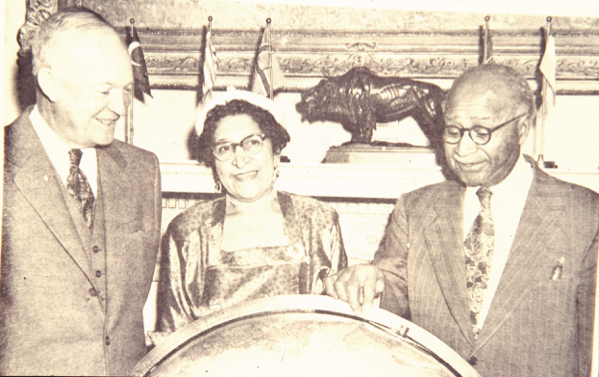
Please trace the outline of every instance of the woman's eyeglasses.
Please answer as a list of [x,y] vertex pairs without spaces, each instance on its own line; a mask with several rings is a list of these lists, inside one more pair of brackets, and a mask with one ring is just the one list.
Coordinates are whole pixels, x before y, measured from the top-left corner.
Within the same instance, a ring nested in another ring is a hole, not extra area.
[[484,145],[488,143],[493,132],[516,120],[527,114],[525,113],[517,116],[497,126],[490,129],[482,126],[476,126],[467,129],[454,126],[447,126],[444,128],[443,139],[447,144],[458,144],[462,138],[464,133],[468,133],[473,142],[478,145]]
[[213,154],[218,160],[223,161],[231,159],[234,156],[237,146],[241,146],[247,154],[252,155],[260,152],[263,146],[266,135],[264,134],[253,134],[248,136],[242,140],[238,143],[223,142],[215,144],[213,147]]

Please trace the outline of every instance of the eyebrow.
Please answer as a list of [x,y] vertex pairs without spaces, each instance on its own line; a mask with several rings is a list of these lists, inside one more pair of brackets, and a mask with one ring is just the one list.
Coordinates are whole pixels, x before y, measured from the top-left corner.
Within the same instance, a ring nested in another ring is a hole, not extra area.
[[[475,117],[471,118],[472,122],[473,123],[477,123],[487,121],[492,121],[494,117],[490,116],[484,116],[482,117]],[[446,123],[455,122],[455,123],[459,123],[457,119],[450,117],[444,119]]]
[[[114,87],[115,84],[111,82],[107,81],[103,81],[105,82],[91,83],[87,84],[89,85],[94,86],[107,86]],[[133,85],[133,81],[127,83],[122,87],[126,87],[131,86]]]
[[[214,144],[227,143],[234,143],[234,142],[229,140],[225,138],[220,138],[222,139],[219,139],[215,141],[214,140]],[[243,139],[244,138],[240,139],[243,140]]]
[[[214,141],[213,145],[214,144],[229,143],[239,143],[237,142],[230,141],[225,138],[221,138],[221,139]],[[239,142],[240,142],[251,136],[257,135],[257,134],[249,134],[242,138]]]

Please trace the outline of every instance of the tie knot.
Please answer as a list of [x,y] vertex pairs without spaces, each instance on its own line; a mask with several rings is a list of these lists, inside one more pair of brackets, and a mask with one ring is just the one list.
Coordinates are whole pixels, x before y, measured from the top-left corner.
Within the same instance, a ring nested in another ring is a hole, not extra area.
[[480,200],[482,204],[486,204],[490,202],[490,198],[493,194],[491,190],[487,187],[482,187],[478,189],[476,193]]
[[79,149],[72,149],[67,153],[69,153],[70,161],[70,165],[78,167],[82,157],[83,152]]

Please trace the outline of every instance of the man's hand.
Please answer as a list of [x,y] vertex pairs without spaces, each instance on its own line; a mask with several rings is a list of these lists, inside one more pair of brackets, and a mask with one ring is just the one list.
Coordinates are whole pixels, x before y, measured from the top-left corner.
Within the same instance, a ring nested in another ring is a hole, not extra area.
[[374,299],[376,295],[383,292],[384,286],[384,274],[378,267],[368,264],[356,264],[326,278],[325,282],[327,294],[342,301],[348,302],[353,311],[358,315],[364,316],[369,314],[374,305]]

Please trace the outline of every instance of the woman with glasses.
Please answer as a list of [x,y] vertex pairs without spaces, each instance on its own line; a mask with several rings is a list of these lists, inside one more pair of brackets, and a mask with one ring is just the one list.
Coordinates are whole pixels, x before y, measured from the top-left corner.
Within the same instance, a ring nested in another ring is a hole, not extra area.
[[198,117],[197,129],[198,133],[199,161],[212,167],[217,190],[225,194],[215,200],[198,203],[177,216],[169,225],[163,241],[160,278],[157,302],[157,331],[172,332],[205,315],[243,301],[278,295],[293,294],[320,294],[324,292],[324,279],[347,265],[337,214],[331,206],[313,199],[278,191],[275,186],[279,171],[281,152],[291,138],[282,125],[280,112],[273,101],[251,92],[232,90],[207,104]]

